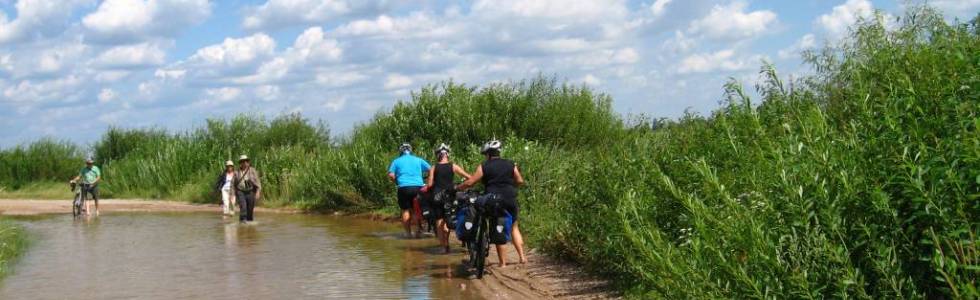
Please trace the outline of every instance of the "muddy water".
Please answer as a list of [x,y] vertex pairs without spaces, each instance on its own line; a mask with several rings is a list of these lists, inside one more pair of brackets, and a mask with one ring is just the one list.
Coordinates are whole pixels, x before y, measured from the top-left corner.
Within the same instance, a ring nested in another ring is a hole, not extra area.
[[18,219],[33,237],[33,244],[14,266],[14,271],[0,283],[0,299],[308,299],[341,298],[377,299],[386,298],[478,298],[476,291],[459,288],[468,281],[454,275],[462,254],[438,255],[436,243],[432,239],[406,240],[400,238],[397,226],[366,220],[326,216],[274,214],[258,215],[256,224],[242,225],[211,213],[117,213],[86,221],[73,221],[71,217],[62,215]]

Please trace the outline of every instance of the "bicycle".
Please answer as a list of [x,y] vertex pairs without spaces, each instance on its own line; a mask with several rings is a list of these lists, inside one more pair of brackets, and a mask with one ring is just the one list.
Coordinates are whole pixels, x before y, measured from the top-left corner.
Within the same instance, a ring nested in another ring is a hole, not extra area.
[[482,279],[486,269],[486,259],[489,255],[489,247],[490,243],[499,244],[505,243],[509,238],[509,227],[506,220],[509,216],[497,195],[493,194],[480,194],[472,192],[467,192],[459,196],[464,199],[456,201],[460,206],[457,213],[457,235],[464,244],[469,255],[469,267],[474,270],[477,279]]
[[70,182],[71,191],[74,192],[74,198],[72,206],[72,213],[74,218],[77,218],[83,214],[87,212],[84,207],[85,197],[86,191],[92,186],[89,184],[80,184],[74,181]]

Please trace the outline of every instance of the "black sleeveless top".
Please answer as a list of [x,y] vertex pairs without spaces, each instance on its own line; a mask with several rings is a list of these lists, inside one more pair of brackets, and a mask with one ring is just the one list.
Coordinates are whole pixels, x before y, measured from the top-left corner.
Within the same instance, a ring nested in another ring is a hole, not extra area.
[[517,192],[514,175],[515,164],[509,160],[496,158],[485,161],[482,165],[483,176],[482,180],[487,192],[494,193],[507,198],[516,198]]
[[437,164],[435,165],[433,185],[434,189],[438,191],[449,189],[454,187],[454,178],[453,163],[447,163],[445,164]]

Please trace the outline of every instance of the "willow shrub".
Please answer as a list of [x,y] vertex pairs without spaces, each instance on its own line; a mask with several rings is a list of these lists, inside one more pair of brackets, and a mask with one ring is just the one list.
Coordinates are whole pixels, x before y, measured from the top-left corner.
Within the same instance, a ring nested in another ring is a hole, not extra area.
[[529,189],[535,216],[526,219],[537,242],[554,251],[574,257],[614,277],[635,296],[678,298],[977,298],[977,279],[980,272],[977,232],[980,215],[980,135],[977,131],[980,121],[980,41],[976,24],[948,25],[937,13],[924,9],[911,11],[895,30],[888,30],[875,19],[860,24],[845,44],[807,55],[817,74],[793,85],[784,84],[770,66],[763,69],[762,102],[753,106],[737,84],[728,84],[729,104],[707,117],[690,116],[665,124],[651,133],[634,136],[606,150],[551,162],[555,178],[570,178]]

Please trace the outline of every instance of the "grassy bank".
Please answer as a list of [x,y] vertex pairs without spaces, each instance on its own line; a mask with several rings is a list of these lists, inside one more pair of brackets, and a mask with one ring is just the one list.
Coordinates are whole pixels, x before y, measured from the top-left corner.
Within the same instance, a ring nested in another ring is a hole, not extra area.
[[13,223],[8,220],[0,219],[0,279],[9,272],[12,261],[17,258],[27,245],[26,236],[22,228]]
[[210,121],[197,130],[176,134],[150,129],[112,129],[93,148],[107,178],[103,189],[117,195],[211,201],[210,186],[223,161],[247,152],[264,173],[269,205],[289,205],[307,209],[375,210],[393,204],[393,189],[383,175],[400,142],[413,142],[424,157],[440,142],[452,143],[456,161],[471,169],[480,161],[476,148],[494,136],[505,140],[504,156],[518,161],[530,184],[521,190],[522,222],[531,245],[583,263],[615,281],[632,296],[659,298],[976,298],[980,266],[978,231],[980,214],[980,37],[976,23],[951,25],[929,9],[914,9],[891,31],[875,20],[861,23],[847,41],[807,55],[813,75],[787,83],[771,67],[763,66],[758,100],[749,99],[738,83],[726,85],[727,103],[708,116],[690,115],[672,121],[625,120],[611,110],[611,99],[587,88],[563,85],[547,78],[477,87],[448,83],[427,87],[338,140],[330,140],[327,129],[294,115],[268,120],[252,116]]

